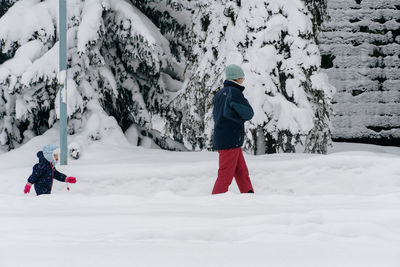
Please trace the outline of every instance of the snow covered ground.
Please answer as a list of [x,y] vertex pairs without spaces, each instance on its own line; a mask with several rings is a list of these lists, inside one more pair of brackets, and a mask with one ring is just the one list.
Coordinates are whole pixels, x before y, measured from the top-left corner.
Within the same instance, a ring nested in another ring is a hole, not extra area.
[[87,148],[80,159],[58,169],[69,175],[77,177],[78,181],[68,192],[65,184],[55,181],[52,195],[36,197],[32,187],[30,195],[23,195],[23,188],[36,160],[36,150],[48,142],[56,142],[57,136],[51,132],[35,138],[20,148],[0,155],[0,267],[91,266],[271,266],[276,267],[301,266],[400,267],[400,148],[336,143],[329,155],[284,154],[259,156],[245,155],[256,193],[240,195],[234,183],[227,194],[215,196],[209,195],[216,177],[218,154],[210,152],[172,152],[119,145],[115,142],[96,142]]

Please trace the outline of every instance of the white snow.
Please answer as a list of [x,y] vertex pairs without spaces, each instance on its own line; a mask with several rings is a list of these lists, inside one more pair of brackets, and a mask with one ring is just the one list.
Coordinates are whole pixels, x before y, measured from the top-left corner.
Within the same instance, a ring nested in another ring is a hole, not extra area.
[[[83,101],[82,97],[77,89],[77,85],[73,79],[69,78],[67,82],[67,90],[63,90],[63,97],[62,99],[65,104],[66,101],[67,107],[67,116],[70,117],[76,112],[78,111],[82,111],[84,107]],[[55,109],[57,116],[57,118],[60,118],[60,90],[59,90],[55,99]]]
[[165,87],[169,92],[173,92],[173,93],[177,92],[182,89],[183,82],[174,79],[169,75],[167,74],[162,72],[160,76],[161,76],[160,82],[162,83],[161,86]]
[[115,96],[118,96],[118,90],[117,83],[114,76],[111,71],[111,70],[105,67],[103,67],[99,69],[99,72],[101,75],[105,80],[106,82],[107,80],[109,84],[112,89],[112,93],[113,92]]
[[[47,40],[52,38],[54,33],[54,28],[51,15],[50,14],[46,2],[42,2],[38,0],[22,0],[17,2],[9,9],[7,13],[2,16],[0,20],[0,40],[2,40],[6,43],[1,48],[2,52],[6,52],[12,47],[14,42],[16,42],[21,45],[29,41],[34,33],[43,31],[43,39]],[[23,23],[28,21],[30,23]]]
[[336,143],[329,155],[294,154],[281,154],[257,156],[245,155],[256,194],[239,194],[235,183],[227,194],[211,196],[210,192],[217,174],[218,154],[211,152],[172,152],[131,146],[121,135],[113,134],[89,145],[78,160],[70,160],[68,166],[58,166],[59,170],[78,179],[78,183],[66,191],[66,184],[55,181],[52,195],[36,197],[34,192],[24,196],[23,188],[33,165],[37,160],[35,154],[44,144],[58,142],[58,132],[52,129],[17,149],[0,155],[0,267],[29,266],[33,267],[92,266],[261,266],[288,267],[292,266],[395,267],[400,266],[400,157],[400,148]]
[[25,114],[25,117],[28,111],[25,99],[21,98],[23,97],[18,97],[15,104],[15,117],[18,119],[22,118]]
[[153,115],[152,118],[152,129],[156,130],[162,133],[166,132],[165,131],[165,119],[158,115]]
[[131,26],[131,31],[132,35],[138,34],[144,37],[146,41],[153,45],[159,44],[169,55],[169,48],[167,39],[162,35],[157,27],[144,15],[134,6],[127,1],[123,0],[110,0],[111,7],[117,14],[117,19],[120,20],[127,18],[129,19],[129,26]]
[[140,133],[136,125],[132,124],[125,132],[125,136],[129,143],[134,146],[137,146],[139,141]]
[[10,92],[14,90],[15,85],[17,81],[17,77],[20,76],[31,67],[33,62],[40,56],[43,50],[43,45],[38,40],[33,40],[21,46],[16,52],[14,57],[8,60],[1,65],[0,66],[0,80],[5,80],[8,76],[12,80],[8,89]]
[[103,10],[103,7],[101,2],[97,0],[86,0],[84,4],[82,15],[82,21],[79,28],[77,35],[78,39],[77,48],[78,52],[82,53],[86,51],[86,45],[90,42],[97,41],[99,34],[101,23],[101,18]]

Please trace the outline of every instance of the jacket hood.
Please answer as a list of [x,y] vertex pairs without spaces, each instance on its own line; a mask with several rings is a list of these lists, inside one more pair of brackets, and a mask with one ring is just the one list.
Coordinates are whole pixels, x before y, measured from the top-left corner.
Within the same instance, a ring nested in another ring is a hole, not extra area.
[[54,165],[55,164],[50,161],[45,158],[43,151],[39,151],[38,153],[37,151],[37,156],[39,159],[39,164],[45,164],[52,163],[53,167]]
[[39,158],[39,162],[47,161],[44,156],[43,151],[39,151],[38,153],[37,151],[37,157]]
[[224,83],[224,87],[234,87],[238,89],[243,92],[245,88],[245,87],[233,81],[229,80],[225,80]]

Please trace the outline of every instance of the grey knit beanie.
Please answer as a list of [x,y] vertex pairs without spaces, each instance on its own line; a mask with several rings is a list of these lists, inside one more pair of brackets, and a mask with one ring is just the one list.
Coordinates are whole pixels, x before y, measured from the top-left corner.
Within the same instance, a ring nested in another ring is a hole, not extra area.
[[240,78],[244,78],[244,73],[241,67],[237,65],[233,64],[232,64],[230,65],[229,65],[225,68],[226,80],[236,80]]

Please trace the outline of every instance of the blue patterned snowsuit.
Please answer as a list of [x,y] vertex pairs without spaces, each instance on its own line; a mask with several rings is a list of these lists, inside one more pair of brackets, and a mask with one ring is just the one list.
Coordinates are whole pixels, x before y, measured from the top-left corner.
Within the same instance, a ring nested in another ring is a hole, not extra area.
[[63,174],[57,171],[53,165],[45,158],[42,151],[37,152],[37,156],[39,159],[39,163],[35,164],[33,168],[33,171],[28,180],[29,183],[34,184],[35,190],[37,195],[46,194],[50,194],[52,189],[53,179],[63,182],[66,180],[66,175]]

